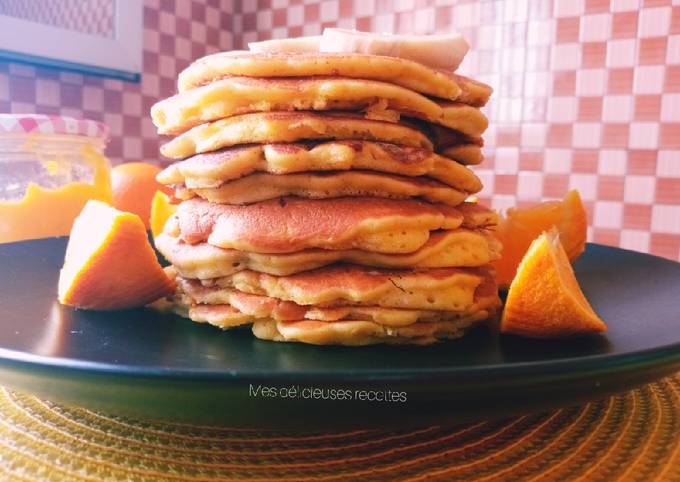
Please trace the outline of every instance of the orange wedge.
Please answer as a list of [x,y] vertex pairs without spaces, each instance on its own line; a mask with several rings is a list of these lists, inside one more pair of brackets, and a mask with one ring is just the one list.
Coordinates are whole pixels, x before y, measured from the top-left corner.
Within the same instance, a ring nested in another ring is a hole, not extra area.
[[150,225],[153,237],[155,238],[162,233],[165,223],[170,216],[175,213],[177,209],[177,205],[171,202],[171,197],[161,191],[157,191],[152,200],[151,206]]
[[534,239],[542,233],[556,227],[559,232],[560,238],[569,259],[572,263],[582,253],[585,247],[587,231],[587,215],[579,194],[577,190],[571,190],[562,201],[550,201],[538,204],[527,209],[508,209],[506,216],[501,218],[495,234],[503,246],[500,260],[494,262],[499,287],[507,289],[515,275],[517,267]]
[[581,290],[557,231],[554,229],[549,232],[541,234],[531,245],[521,262],[509,290],[501,322],[501,332],[536,338],[551,338],[600,333],[606,331],[606,325],[593,310]]
[[66,251],[64,266],[61,270],[58,287],[59,301],[65,305],[94,310],[105,310],[124,309],[142,306],[154,300],[172,293],[174,286],[158,262],[154,251],[148,241],[145,227],[139,216],[117,210],[100,201],[89,201],[74,223]]

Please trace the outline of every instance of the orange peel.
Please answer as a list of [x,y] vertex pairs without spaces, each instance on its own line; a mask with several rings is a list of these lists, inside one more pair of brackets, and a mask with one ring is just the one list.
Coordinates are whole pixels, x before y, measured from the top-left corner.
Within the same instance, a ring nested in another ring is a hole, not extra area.
[[89,201],[74,223],[66,251],[64,265],[60,272],[58,289],[59,301],[64,305],[93,310],[112,310],[139,307],[173,292],[175,284],[167,276],[158,262],[156,255],[148,240],[145,227],[139,216],[117,210],[100,201]]
[[591,307],[580,287],[566,252],[560,240],[557,230],[553,229],[534,240],[519,266],[515,277],[510,286],[500,325],[501,332],[534,338],[555,338],[600,333],[607,330],[607,326]]

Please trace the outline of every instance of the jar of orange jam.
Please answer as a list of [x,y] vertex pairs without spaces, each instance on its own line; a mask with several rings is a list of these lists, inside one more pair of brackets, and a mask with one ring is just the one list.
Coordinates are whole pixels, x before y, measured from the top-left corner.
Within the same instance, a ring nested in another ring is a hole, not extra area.
[[108,139],[108,131],[105,125],[95,121],[56,116],[0,114],[0,244],[23,240],[68,235],[74,220],[89,199],[111,202],[110,164],[104,154],[104,149]]

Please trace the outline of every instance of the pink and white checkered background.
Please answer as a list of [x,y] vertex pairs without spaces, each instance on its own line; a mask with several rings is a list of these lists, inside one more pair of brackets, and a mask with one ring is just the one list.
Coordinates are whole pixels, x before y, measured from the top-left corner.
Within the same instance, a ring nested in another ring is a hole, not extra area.
[[108,153],[115,163],[123,160],[157,160],[158,141],[146,112],[153,102],[174,92],[176,75],[191,59],[216,50],[244,47],[248,41],[319,33],[324,27],[333,26],[380,32],[439,32],[456,29],[466,36],[473,47],[462,67],[462,72],[493,85],[496,91],[486,110],[492,124],[486,136],[486,162],[477,170],[486,186],[482,197],[498,208],[560,197],[571,187],[579,188],[590,212],[590,240],[680,259],[680,0],[495,0],[473,1],[427,0],[145,0],[144,74],[140,85],[12,64],[0,64],[0,111],[61,113],[103,120],[111,129],[113,138]]
[[113,37],[114,31],[114,3],[110,0],[61,0],[57,1],[49,0],[1,0],[0,5],[0,15],[5,15],[65,29],[98,36]]

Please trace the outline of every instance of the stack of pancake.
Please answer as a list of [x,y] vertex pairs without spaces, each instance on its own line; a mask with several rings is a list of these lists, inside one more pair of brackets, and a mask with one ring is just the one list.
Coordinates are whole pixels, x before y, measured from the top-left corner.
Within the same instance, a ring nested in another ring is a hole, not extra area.
[[500,247],[489,231],[498,221],[493,211],[465,199],[482,189],[481,182],[467,166],[481,162],[481,137],[488,123],[481,110],[492,90],[484,84],[405,59],[364,54],[265,54],[232,51],[199,59],[179,75],[179,94],[154,105],[151,114],[160,134],[176,136],[161,148],[163,155],[178,160],[157,176],[160,182],[174,187],[181,203],[155,244],[172,266],[178,289],[173,301],[177,311],[197,322],[206,322],[224,329],[249,324],[256,336],[263,339],[321,344],[426,343],[461,336],[471,325],[494,316],[500,302],[490,262],[499,256]]

